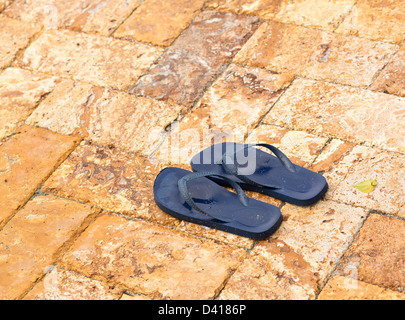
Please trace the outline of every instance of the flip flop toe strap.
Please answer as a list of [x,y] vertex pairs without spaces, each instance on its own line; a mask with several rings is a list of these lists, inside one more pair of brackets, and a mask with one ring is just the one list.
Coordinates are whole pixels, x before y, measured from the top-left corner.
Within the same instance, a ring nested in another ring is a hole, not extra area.
[[244,147],[234,152],[225,152],[222,156],[220,164],[224,167],[225,171],[237,177],[242,181],[257,186],[270,188],[275,189],[280,189],[280,186],[273,185],[269,184],[257,183],[251,179],[246,175],[239,174],[239,171],[235,161],[236,153],[249,148],[259,146],[264,147],[270,150],[278,158],[285,168],[291,172],[296,172],[295,166],[284,153],[277,148],[269,144],[261,143],[256,144],[245,144]]
[[206,212],[200,208],[192,198],[188,189],[187,183],[192,180],[203,177],[210,176],[217,176],[227,181],[235,190],[240,201],[244,206],[248,206],[248,198],[241,187],[235,182],[228,178],[216,173],[212,172],[195,172],[197,173],[192,173],[185,176],[178,180],[178,188],[181,195],[185,201],[190,207],[199,212],[210,217],[218,220],[222,222],[230,222],[234,220],[223,217],[218,216],[214,214]]

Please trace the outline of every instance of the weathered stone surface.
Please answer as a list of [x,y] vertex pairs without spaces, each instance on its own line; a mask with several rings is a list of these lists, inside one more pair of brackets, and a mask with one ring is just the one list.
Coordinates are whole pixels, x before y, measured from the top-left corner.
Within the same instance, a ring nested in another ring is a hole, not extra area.
[[260,125],[259,127],[252,131],[247,140],[247,143],[268,143],[280,149],[283,153],[287,155],[292,162],[298,165],[306,167],[310,166],[329,138],[324,137],[320,137],[301,131],[295,131],[270,125]]
[[276,239],[285,243],[288,248],[302,257],[316,274],[318,278],[319,284],[323,282],[336,265],[341,255],[346,249],[349,243],[353,240],[354,234],[358,231],[367,215],[367,211],[361,208],[357,208],[332,201],[327,201],[321,200],[314,205],[307,207],[299,207],[294,205],[288,204],[282,207],[283,221],[279,230],[272,236]]
[[355,0],[340,0],[336,1],[314,0],[297,0],[293,1],[289,0],[270,1],[264,0],[212,0],[208,2],[208,6],[215,9],[244,14],[254,15],[264,19],[274,20],[312,27],[318,27],[332,31],[337,27],[343,18],[350,10],[355,2]]
[[[405,217],[405,208],[404,187],[397,182],[405,179],[404,156],[397,153],[387,152],[363,146],[355,146],[354,144],[333,139],[325,148],[310,169],[324,175],[327,180],[329,185],[329,189],[326,195],[327,198],[388,213],[402,217]],[[376,179],[378,184],[371,193],[365,194],[353,187],[364,180]]]
[[342,259],[342,264],[339,269],[341,275],[351,277],[355,279],[387,288],[404,293],[405,289],[405,221],[376,214],[371,214],[360,231],[354,242]]
[[96,32],[104,35],[108,35],[116,29],[131,13],[134,9],[138,7],[142,0],[77,0],[73,1],[57,0],[16,0],[3,13],[12,18],[24,21],[34,22],[43,25],[45,29],[68,28],[77,31],[92,32]]
[[[153,183],[158,173],[169,164],[167,163],[112,148],[95,145],[84,141],[63,163],[45,183],[41,190],[65,197],[71,198],[132,217],[140,218],[179,229],[189,233],[229,243],[248,248],[252,246],[253,240],[223,232],[215,229],[211,229],[176,219],[159,209],[154,201],[153,192]],[[190,170],[189,166],[184,168]]]
[[219,143],[224,139],[229,142],[234,141],[243,142],[251,129],[255,127],[294,78],[288,74],[276,74],[257,68],[243,67],[231,64],[229,68],[222,74],[187,116],[173,127],[170,135],[155,156],[174,163],[189,163],[190,158],[201,150],[214,143]]
[[356,280],[351,278],[339,276],[333,276],[328,282],[319,295],[317,300],[405,300],[405,295],[397,292],[364,282]]
[[344,20],[337,30],[337,32],[369,38],[375,40],[381,40],[388,41],[400,44],[405,38],[405,1],[389,0],[380,1],[378,0],[359,0],[350,13]]
[[51,30],[44,33],[30,45],[18,59],[17,64],[24,68],[28,67],[37,71],[85,81],[102,86],[107,86],[118,89],[125,89],[135,82],[142,73],[149,67],[162,51],[162,49],[144,44],[136,43],[110,38],[64,30]]
[[219,298],[226,299],[314,299],[317,292],[317,288],[334,268],[344,250],[352,240],[355,233],[360,227],[366,215],[365,210],[330,201],[321,201],[310,207],[300,207],[288,204],[282,207],[283,222],[279,230],[266,241],[261,241],[253,249],[243,263],[228,281]]
[[63,245],[67,243],[87,220],[95,215],[99,210],[76,202],[48,195],[34,198],[26,204],[0,232],[0,286],[0,299],[16,299],[22,296],[40,276],[47,272],[47,268],[54,263],[57,256]]
[[[405,187],[398,181],[405,181],[405,156],[396,153],[384,152],[362,146],[357,146],[352,151],[344,160],[337,165],[337,170],[345,173],[337,187],[335,192],[330,196],[334,199],[348,203],[385,212],[403,217],[405,217]],[[370,194],[363,193],[352,186],[369,179],[377,179],[378,184]]]
[[224,300],[285,300],[289,299],[296,300],[300,300],[314,298],[316,293],[316,283],[317,277],[310,265],[298,254],[281,241],[274,240],[270,242],[263,241],[257,244],[227,283],[225,287],[221,292],[219,299]]
[[310,169],[315,172],[322,174],[326,179],[328,183],[329,188],[326,194],[326,198],[330,198],[340,182],[344,179],[351,164],[353,164],[343,159],[348,156],[355,146],[355,144],[337,139],[332,139],[325,147],[320,154],[313,163]]
[[404,44],[389,63],[383,70],[374,83],[371,87],[372,90],[382,91],[382,92],[400,95],[405,97],[405,46]]
[[224,281],[246,255],[245,250],[235,247],[217,243],[211,240],[195,238],[182,232],[141,221],[134,221],[113,215],[105,214],[100,217],[84,231],[65,255],[62,260],[62,264],[72,270],[112,283],[117,283],[132,291],[154,297],[174,299],[213,299],[222,287]]
[[4,10],[13,0],[0,0],[0,12]]
[[202,94],[207,87],[223,70],[226,65],[252,34],[256,28],[257,18],[244,16],[237,16],[230,13],[219,12],[210,10],[205,10],[198,15],[187,29],[179,36],[171,47],[166,50],[157,62],[138,82],[130,92],[153,97],[158,99],[174,101],[176,103],[191,106],[196,99]]
[[127,38],[163,46],[169,46],[175,40],[182,30],[186,28],[201,9],[205,1],[203,0],[168,0],[164,1],[156,0],[146,0],[117,30],[114,34],[115,37],[123,38]]
[[23,300],[116,300],[120,298],[124,290],[116,286],[101,282],[84,276],[77,273],[57,268],[53,268],[45,277],[30,290],[28,294],[24,296]]
[[21,206],[30,198],[40,185],[65,158],[76,145],[77,141],[74,137],[63,136],[49,131],[28,126],[21,126],[10,139],[0,146],[0,226],[2,226],[14,213]]
[[125,292],[119,300],[152,300],[148,298],[146,296],[137,294],[133,295],[125,294]]
[[335,202],[321,200],[314,205],[307,207],[299,207],[294,205],[288,204],[282,207],[283,221],[279,229],[272,237],[280,241],[284,242],[287,247],[301,257],[317,275],[320,285],[326,279],[329,274],[335,267],[341,256],[353,239],[354,235],[360,228],[367,214],[366,210]]
[[142,153],[148,155],[163,141],[165,133],[165,127],[175,120],[185,108],[178,105],[158,101],[145,97],[137,97],[127,93],[106,89],[88,84],[74,82],[70,80],[64,80],[40,105],[27,120],[27,123],[46,128],[61,133],[71,135],[79,135],[97,143],[116,146],[124,149]]
[[405,98],[373,92],[366,90],[316,81],[297,79],[282,96],[269,113],[264,120],[265,123],[274,124],[325,136],[330,136],[358,143],[365,143],[370,146],[374,146],[391,151],[404,152],[405,148],[404,140],[405,130]]
[[31,113],[37,105],[41,98],[51,91],[55,86],[57,81],[57,77],[53,77],[35,74],[29,71],[16,68],[9,68],[0,73],[0,139],[4,138],[11,134]]
[[389,43],[381,43],[360,38],[347,36],[273,21],[269,21],[262,24],[259,28],[235,57],[234,61],[244,64],[261,67],[274,71],[292,73],[313,79],[335,81],[339,83],[357,86],[369,86],[377,72],[388,62],[391,55],[397,50],[397,46]]
[[155,177],[164,167],[164,163],[154,162],[145,157],[112,148],[94,145],[88,142],[82,142],[46,182],[42,189],[46,192],[54,193],[61,196],[75,199],[82,202],[90,203],[99,207],[131,216],[139,217],[164,224],[172,224],[178,221],[160,210],[154,203],[152,190]]
[[10,65],[18,51],[22,49],[27,46],[30,40],[40,29],[40,27],[33,24],[15,20],[7,17],[1,14],[0,19],[0,69]]

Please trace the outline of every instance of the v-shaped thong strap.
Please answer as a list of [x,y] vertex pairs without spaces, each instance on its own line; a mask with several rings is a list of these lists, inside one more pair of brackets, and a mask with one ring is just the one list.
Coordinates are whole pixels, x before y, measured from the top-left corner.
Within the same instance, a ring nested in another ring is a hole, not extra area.
[[286,155],[277,148],[269,144],[261,143],[256,144],[245,144],[244,147],[239,149],[234,152],[227,152],[223,153],[222,158],[220,163],[224,168],[227,173],[234,175],[244,182],[257,186],[270,188],[273,189],[278,189],[282,187],[274,185],[268,184],[258,183],[249,178],[247,175],[240,174],[237,165],[236,156],[238,152],[241,152],[248,148],[260,146],[268,149],[273,152],[287,170],[291,172],[297,172],[293,164]]
[[227,181],[235,190],[240,201],[244,206],[248,206],[248,198],[243,190],[237,183],[226,177],[222,175],[212,172],[197,172],[195,173],[191,173],[179,179],[178,184],[178,188],[181,195],[187,204],[191,207],[197,211],[220,221],[225,222],[230,222],[233,220],[226,218],[217,216],[206,212],[199,207],[192,198],[189,192],[187,185],[188,181],[203,177],[210,176],[217,176]]

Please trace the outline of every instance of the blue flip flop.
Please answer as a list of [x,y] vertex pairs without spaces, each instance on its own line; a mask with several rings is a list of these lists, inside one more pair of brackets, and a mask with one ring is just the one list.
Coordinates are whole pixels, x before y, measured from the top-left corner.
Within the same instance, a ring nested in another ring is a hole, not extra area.
[[[243,189],[258,192],[296,205],[307,206],[317,202],[326,193],[328,186],[326,179],[321,175],[300,166],[294,164],[278,149],[272,145],[263,143],[255,144],[225,143],[219,143],[211,146],[203,150],[192,158],[191,165],[194,172],[204,172],[209,171],[218,175],[216,176],[209,176],[210,179],[223,186],[229,186],[228,179],[239,184]],[[264,147],[272,151],[275,156],[261,150],[253,148],[257,146]],[[223,179],[225,176],[228,180]]]
[[[282,221],[282,217],[279,207],[247,197],[239,185],[226,177],[210,172],[202,172],[194,173],[180,168],[170,167],[162,170],[156,177],[153,188],[154,198],[156,203],[160,209],[176,218],[208,227],[255,239],[263,239],[274,233],[279,227]],[[209,179],[213,174],[222,179],[227,180],[229,185],[235,189],[236,194],[225,189]]]

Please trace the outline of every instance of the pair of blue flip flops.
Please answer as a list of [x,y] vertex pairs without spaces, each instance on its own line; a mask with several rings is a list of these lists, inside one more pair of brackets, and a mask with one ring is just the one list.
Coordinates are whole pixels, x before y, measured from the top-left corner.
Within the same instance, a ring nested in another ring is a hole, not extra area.
[[[259,192],[296,205],[307,206],[316,202],[326,193],[328,186],[325,178],[319,174],[292,163],[280,150],[269,144],[255,144],[222,143],[206,148],[191,159],[192,172],[183,169],[172,167],[163,169],[156,177],[153,190],[156,204],[165,212],[179,219],[255,239],[263,239],[274,233],[279,227],[282,221],[282,216],[279,208],[273,205],[247,197],[243,189]],[[256,148],[258,146],[266,148],[272,152],[275,156]],[[237,193],[231,192],[221,186],[232,187]]]

